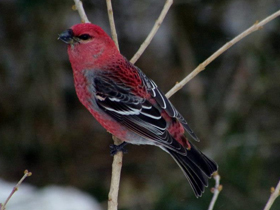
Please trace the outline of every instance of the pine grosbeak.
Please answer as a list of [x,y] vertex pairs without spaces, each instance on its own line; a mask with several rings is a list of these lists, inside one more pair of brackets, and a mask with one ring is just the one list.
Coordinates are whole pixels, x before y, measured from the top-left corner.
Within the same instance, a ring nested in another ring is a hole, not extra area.
[[106,130],[120,139],[126,142],[139,145],[143,144],[157,146],[172,156],[172,157],[180,167],[190,184],[196,196],[200,197],[208,184],[208,180],[218,167],[216,163],[207,157],[194,146],[187,138],[187,133],[195,140],[199,140],[182,116],[160,90],[155,83],[150,79],[138,68],[132,64],[123,56],[119,52],[113,41],[99,26],[88,23],[84,23],[75,25],[58,36],[60,39],[68,44],[68,53],[73,71],[76,92],[80,101]]

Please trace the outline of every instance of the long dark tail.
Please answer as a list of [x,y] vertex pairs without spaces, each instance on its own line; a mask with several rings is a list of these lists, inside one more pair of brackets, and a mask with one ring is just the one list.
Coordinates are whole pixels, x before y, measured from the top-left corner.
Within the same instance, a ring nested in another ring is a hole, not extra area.
[[191,149],[187,151],[187,155],[185,156],[178,153],[170,149],[166,148],[163,149],[168,152],[180,167],[188,180],[196,196],[197,197],[201,197],[205,189],[208,185],[208,179],[212,177],[211,176],[218,168],[217,164],[206,156],[193,145],[191,143]]

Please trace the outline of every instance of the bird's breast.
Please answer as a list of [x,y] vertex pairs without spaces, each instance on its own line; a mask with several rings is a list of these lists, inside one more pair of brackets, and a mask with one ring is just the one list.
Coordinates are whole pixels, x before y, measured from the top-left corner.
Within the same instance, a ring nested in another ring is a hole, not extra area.
[[107,131],[116,136],[119,138],[124,139],[126,138],[126,130],[118,123],[106,113],[101,109],[99,107],[96,102],[96,92],[93,83],[94,72],[84,71],[84,73],[74,73],[74,81],[75,85],[76,93],[80,101],[94,117]]

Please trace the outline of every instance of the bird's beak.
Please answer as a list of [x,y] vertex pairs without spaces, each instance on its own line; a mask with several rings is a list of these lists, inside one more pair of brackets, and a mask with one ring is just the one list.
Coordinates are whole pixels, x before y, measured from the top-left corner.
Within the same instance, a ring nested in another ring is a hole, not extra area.
[[75,40],[74,38],[74,34],[72,29],[69,29],[63,32],[64,33],[59,34],[58,40],[61,40],[67,44],[74,44]]

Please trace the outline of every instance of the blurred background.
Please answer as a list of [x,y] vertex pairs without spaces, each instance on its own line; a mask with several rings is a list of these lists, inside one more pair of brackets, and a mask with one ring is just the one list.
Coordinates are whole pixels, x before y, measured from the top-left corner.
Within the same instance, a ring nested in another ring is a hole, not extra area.
[[[109,154],[109,146],[112,142],[111,135],[105,131],[79,102],[74,89],[72,73],[66,50],[67,46],[57,39],[59,33],[80,22],[80,18],[77,12],[72,10],[73,1],[9,0],[0,0],[0,179],[16,182],[26,168],[34,174],[24,182],[42,188],[51,185],[72,186],[95,197],[104,210],[106,209],[111,173],[112,158]],[[223,189],[214,209],[262,209],[270,194],[270,187],[276,185],[280,176],[280,43],[280,17],[266,25],[263,29],[252,34],[233,47],[213,62],[202,72],[170,99],[186,119],[202,141],[195,144],[204,152],[218,163]],[[219,1],[197,0],[175,0],[171,9],[151,44],[136,64],[166,92],[224,44],[259,20],[261,20],[280,9],[280,0],[235,0]],[[137,146],[129,145],[125,154],[121,180],[119,209],[148,210],[206,209],[212,197],[210,190],[215,184],[212,179],[202,198],[196,199],[187,181],[174,161],[164,152],[152,146]],[[113,2],[114,13],[121,51],[128,59],[132,57],[151,29],[164,4],[164,0],[119,0]],[[105,0],[83,0],[84,7],[91,22],[101,26],[106,32],[110,33]],[[276,210],[280,208],[280,198],[271,209]]]

